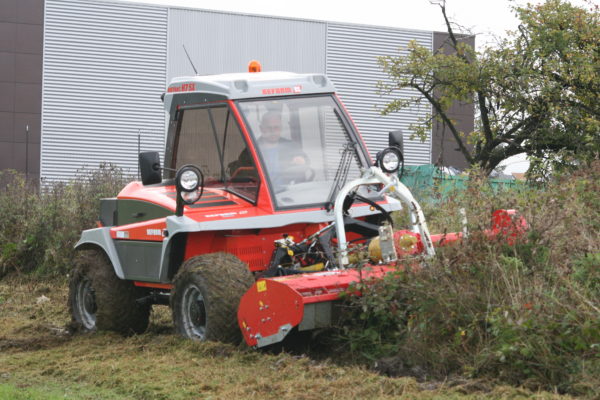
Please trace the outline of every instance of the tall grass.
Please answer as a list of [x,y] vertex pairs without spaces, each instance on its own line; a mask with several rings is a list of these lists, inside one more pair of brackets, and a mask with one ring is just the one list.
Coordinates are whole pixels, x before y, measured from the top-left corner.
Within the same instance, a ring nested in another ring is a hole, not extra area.
[[[460,229],[460,217],[455,209],[466,208],[471,232],[470,238],[455,246],[440,249],[427,268],[390,275],[383,281],[361,287],[364,297],[351,299],[346,327],[340,331],[342,343],[350,343],[353,354],[366,360],[387,359],[387,365],[397,365],[396,372],[400,373],[415,368],[430,376],[442,377],[454,374],[495,379],[512,384],[589,396],[595,398],[600,397],[600,161],[590,167],[557,179],[543,188],[498,192],[492,191],[483,179],[472,179],[466,191],[426,205],[426,214],[436,231]],[[477,232],[489,227],[491,210],[502,207],[517,208],[531,225],[527,235],[517,245],[509,246],[504,239],[492,240]]]
[[[345,327],[340,329],[339,335],[345,348],[350,344],[351,353],[365,360],[394,359],[398,374],[413,367],[429,376],[443,377],[452,374],[490,378],[535,389],[546,389],[600,398],[600,161],[590,167],[557,179],[545,187],[496,192],[482,179],[472,178],[467,189],[423,204],[433,232],[461,230],[459,208],[467,209],[470,237],[458,245],[441,249],[426,268],[391,275],[381,282],[362,286],[363,297],[351,299]],[[118,168],[103,164],[99,169],[83,173],[72,182],[49,185],[40,190],[14,172],[4,172],[0,179],[8,183],[0,189],[0,276],[10,272],[38,274],[42,276],[64,275],[72,268],[73,246],[82,230],[93,227],[98,216],[99,198],[115,196],[128,180]],[[530,224],[530,230],[520,243],[509,247],[504,240],[491,240],[478,233],[489,226],[491,213],[496,208],[517,208]]]
[[27,181],[23,175],[13,171],[0,171],[0,179],[4,184],[0,189],[0,277],[10,272],[25,273],[34,273],[42,275],[63,275],[71,269],[74,252],[73,248],[82,230],[92,228],[98,219],[100,198],[115,196],[124,185],[126,178],[120,169],[110,164],[101,164],[98,169],[84,171],[78,174],[77,178],[67,183],[55,183],[42,186]]

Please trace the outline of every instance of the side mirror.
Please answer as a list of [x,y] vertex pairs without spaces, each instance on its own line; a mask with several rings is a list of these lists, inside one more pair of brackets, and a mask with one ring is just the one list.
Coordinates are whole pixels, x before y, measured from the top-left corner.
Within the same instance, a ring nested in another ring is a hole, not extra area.
[[403,151],[403,135],[402,130],[397,130],[389,132],[389,142],[388,146],[390,147],[394,147],[398,148],[402,153]]
[[161,170],[160,157],[158,152],[140,152],[139,155],[139,165],[141,174],[142,184],[145,185],[149,185],[158,183],[162,183]]

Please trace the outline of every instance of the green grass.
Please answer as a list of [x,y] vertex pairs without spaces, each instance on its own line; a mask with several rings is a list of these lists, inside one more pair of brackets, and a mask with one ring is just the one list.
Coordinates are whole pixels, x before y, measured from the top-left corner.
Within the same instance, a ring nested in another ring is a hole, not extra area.
[[131,397],[125,397],[113,391],[84,385],[73,384],[66,386],[49,382],[39,383],[17,384],[0,383],[0,400],[50,400],[79,399],[84,400],[107,399],[127,399]]
[[[500,399],[535,398],[563,398],[546,393],[533,393],[526,390],[496,385],[491,381],[419,382],[412,378],[390,378],[376,374],[363,366],[340,362],[334,359],[314,359],[304,355],[274,354],[218,343],[197,343],[173,335],[168,308],[159,306],[152,316],[151,325],[147,333],[127,338],[109,333],[69,336],[62,329],[69,320],[66,306],[67,284],[59,281],[43,282],[12,279],[0,281],[0,295],[7,299],[0,309],[0,399],[15,399],[239,399],[396,399],[403,396],[415,399],[478,399],[483,397]],[[42,294],[49,298],[48,302],[36,305],[36,299]]]

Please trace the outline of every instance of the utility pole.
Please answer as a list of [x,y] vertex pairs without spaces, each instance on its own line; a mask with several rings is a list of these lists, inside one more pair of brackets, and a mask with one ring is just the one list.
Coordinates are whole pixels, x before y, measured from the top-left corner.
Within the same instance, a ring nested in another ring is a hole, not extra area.
[[139,155],[141,151],[141,129],[138,129],[138,157],[137,155],[138,161],[138,179],[141,180],[141,176],[139,162]]
[[28,181],[28,156],[29,138],[29,126],[27,123],[26,128],[26,148],[25,165],[25,169],[26,181]]

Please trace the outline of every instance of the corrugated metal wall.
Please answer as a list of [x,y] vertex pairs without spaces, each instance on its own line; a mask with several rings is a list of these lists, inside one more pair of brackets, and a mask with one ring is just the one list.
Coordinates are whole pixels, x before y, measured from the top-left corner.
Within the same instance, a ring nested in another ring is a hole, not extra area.
[[[407,164],[412,165],[426,164],[431,162],[431,139],[421,143],[420,139],[410,140],[411,132],[408,128],[411,123],[416,123],[419,118],[430,114],[431,106],[403,110],[384,117],[378,112],[395,96],[379,96],[376,88],[378,81],[383,81],[387,78],[377,63],[377,56],[398,55],[399,48],[404,47],[413,39],[420,44],[432,49],[432,32],[404,30],[381,27],[329,23],[327,33],[327,75],[334,83],[342,100],[351,114],[373,156],[380,150],[387,147],[389,131],[402,129],[404,136],[404,153]],[[411,90],[400,93],[408,98],[416,95]]]
[[199,10],[177,9],[171,8],[169,18],[169,45],[168,76],[169,80],[174,77],[194,74],[183,48],[185,46],[200,75],[247,71],[249,60],[256,59],[260,61],[264,71],[289,71],[301,73],[325,72],[326,23],[280,18],[256,16],[215,12]]
[[137,142],[138,130],[142,135],[142,150],[163,148],[165,119],[160,95],[164,90],[166,82],[167,40],[167,8],[121,3],[63,0],[46,0],[45,15],[41,162],[41,177],[47,181],[73,178],[80,167],[96,168],[102,162],[112,162],[132,173],[137,173]]
[[[142,150],[163,150],[166,117],[159,97],[169,80],[175,76],[194,75],[183,49],[185,45],[200,74],[210,74],[245,71],[250,59],[259,59],[265,71],[284,70],[302,73],[317,72],[327,73],[337,87],[340,96],[348,108],[373,154],[387,145],[387,134],[389,130],[403,129],[405,138],[405,154],[408,164],[429,164],[431,157],[431,142],[410,141],[409,125],[430,112],[430,107],[402,111],[383,118],[378,112],[393,97],[377,95],[376,82],[386,79],[376,61],[376,56],[397,54],[399,48],[414,39],[426,47],[432,48],[432,33],[387,28],[174,8],[95,0],[46,0],[42,118],[41,175],[45,180],[70,179],[83,167],[96,168],[100,162],[112,162],[132,173],[137,172],[137,132],[142,132]],[[414,93],[404,92],[407,97]]]

